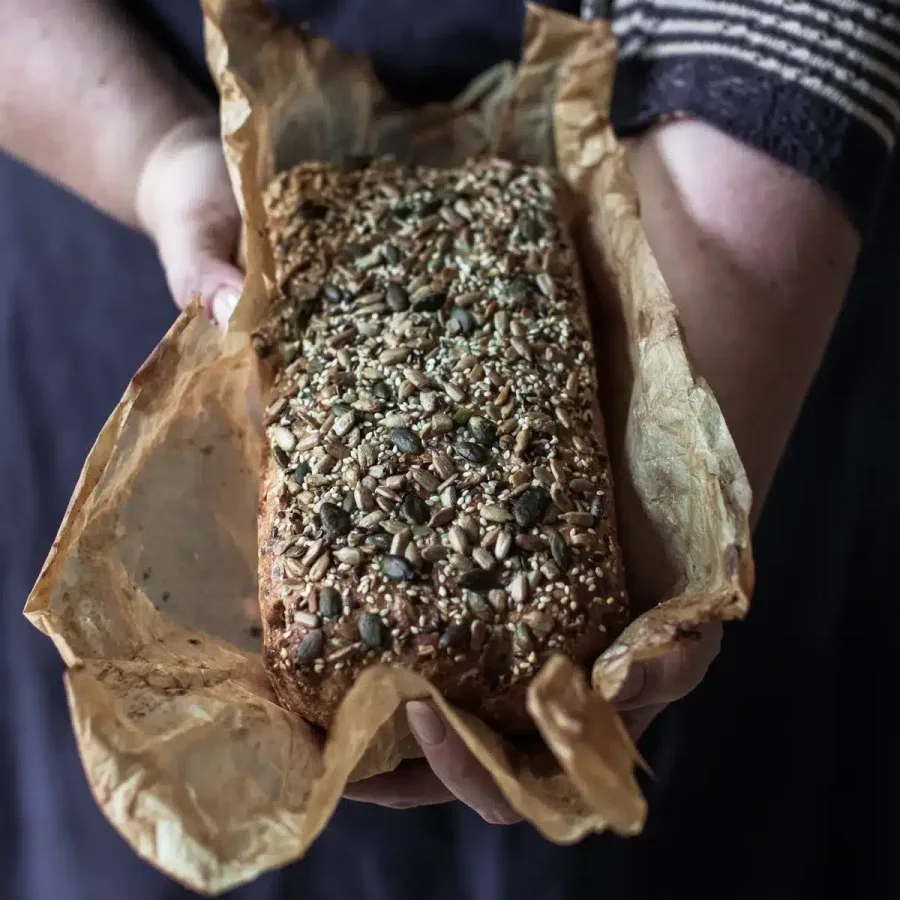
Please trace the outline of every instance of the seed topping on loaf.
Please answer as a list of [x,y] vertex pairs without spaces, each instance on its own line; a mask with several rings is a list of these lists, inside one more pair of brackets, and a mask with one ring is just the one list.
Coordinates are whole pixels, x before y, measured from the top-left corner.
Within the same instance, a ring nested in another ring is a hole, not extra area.
[[271,326],[256,337],[259,352],[276,361],[278,373],[265,421],[273,468],[265,500],[278,505],[264,548],[273,570],[269,617],[278,627],[277,666],[313,677],[378,661],[405,664],[448,657],[458,663],[502,645],[506,665],[492,673],[496,690],[530,676],[550,652],[565,649],[590,629],[613,636],[624,620],[624,591],[614,531],[609,467],[597,415],[593,349],[574,251],[557,215],[554,175],[541,168],[478,160],[456,170],[409,168],[382,160],[350,173],[311,163],[278,177],[264,194],[281,299]]

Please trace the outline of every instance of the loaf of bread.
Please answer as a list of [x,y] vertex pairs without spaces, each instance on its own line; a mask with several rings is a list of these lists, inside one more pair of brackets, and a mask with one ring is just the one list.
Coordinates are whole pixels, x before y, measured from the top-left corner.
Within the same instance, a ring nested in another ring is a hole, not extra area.
[[259,525],[259,575],[266,667],[280,702],[309,721],[327,728],[340,702],[362,669],[376,663],[412,668],[429,679],[448,700],[511,736],[533,730],[524,705],[527,683],[551,654],[562,653],[588,667],[627,621],[625,591],[584,288],[552,171],[480,159],[456,169],[411,168],[380,160],[343,169],[308,163],[280,176],[265,191],[264,199],[280,294],[272,320],[254,339],[275,373],[265,419],[269,447],[264,463]]

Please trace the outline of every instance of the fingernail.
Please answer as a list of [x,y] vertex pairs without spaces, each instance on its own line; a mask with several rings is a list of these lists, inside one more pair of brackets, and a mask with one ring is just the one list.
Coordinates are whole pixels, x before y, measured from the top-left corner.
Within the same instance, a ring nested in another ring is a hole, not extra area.
[[628,702],[639,694],[643,687],[645,676],[642,664],[633,662],[624,681],[612,699],[614,703]]
[[441,742],[445,736],[445,726],[442,719],[429,704],[421,701],[412,701],[407,704],[406,711],[409,724],[415,736],[420,743],[430,745],[435,745]]
[[239,291],[232,287],[225,287],[220,289],[214,294],[211,305],[211,308],[214,320],[221,326],[227,325],[237,305],[240,295]]

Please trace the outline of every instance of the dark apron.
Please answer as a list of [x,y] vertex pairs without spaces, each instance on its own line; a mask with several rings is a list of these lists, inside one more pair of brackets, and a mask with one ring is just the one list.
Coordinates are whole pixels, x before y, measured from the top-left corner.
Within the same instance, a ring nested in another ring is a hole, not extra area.
[[[363,900],[663,898],[677,891],[694,898],[870,897],[892,863],[870,833],[900,799],[893,783],[877,781],[889,768],[879,715],[893,718],[894,703],[876,706],[880,688],[896,670],[896,651],[889,653],[898,602],[893,575],[900,492],[893,432],[900,417],[900,357],[894,345],[900,329],[899,179],[895,178],[829,354],[782,466],[757,537],[759,586],[751,619],[728,629],[723,654],[699,691],[661,716],[642,745],[657,775],[646,787],[652,812],[643,836],[626,842],[603,836],[566,849],[547,844],[530,827],[490,828],[465,809],[448,806],[400,813],[346,803],[304,861],[235,892],[234,897]],[[151,245],[5,158],[0,158],[0,610],[0,781],[2,785],[0,895],[16,900],[162,900],[189,895],[140,861],[104,820],[87,789],[72,739],[57,653],[21,616],[22,605],[54,536],[86,453],[131,376],[175,316]],[[523,18],[519,0],[380,0],[315,0],[286,6],[344,45],[373,52],[381,77],[397,95],[411,102],[448,98],[488,64],[516,56]],[[139,5],[141,22],[213,96],[203,63],[198,1],[158,0]]]

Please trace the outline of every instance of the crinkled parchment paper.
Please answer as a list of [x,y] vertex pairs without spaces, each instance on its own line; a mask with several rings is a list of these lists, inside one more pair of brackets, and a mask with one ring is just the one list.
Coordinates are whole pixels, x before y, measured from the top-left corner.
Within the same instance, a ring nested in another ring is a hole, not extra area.
[[533,682],[528,705],[557,763],[512,752],[483,724],[436,701],[517,810],[552,840],[567,843],[608,827],[623,835],[641,830],[646,808],[633,774],[637,754],[609,701],[633,659],[668,650],[706,620],[738,618],[745,612],[752,581],[746,478],[714,398],[687,359],[673,305],[639,224],[635,190],[607,118],[616,54],[609,28],[532,6],[528,13],[523,63],[486,72],[455,104],[411,112],[397,107],[377,83],[366,60],[275,22],[259,0],[206,0],[208,56],[222,94],[223,138],[233,182],[246,219],[247,285],[227,336],[213,328],[195,306],[181,316],[130,385],[88,457],[63,525],[25,610],[29,619],[52,638],[68,666],[66,683],[75,732],[91,788],[104,813],[141,856],[195,890],[216,894],[299,857],[328,822],[347,780],[391,769],[414,750],[399,709],[404,699],[435,693],[413,673],[381,667],[364,672],[343,705],[327,741],[275,703],[263,672],[256,621],[256,522],[260,439],[251,408],[256,375],[248,338],[269,307],[272,267],[264,241],[260,186],[272,173],[307,158],[338,160],[350,154],[387,153],[442,166],[488,151],[522,161],[556,163],[585,205],[583,251],[591,280],[606,413],[632,594],[640,597],[648,573],[667,587],[653,600],[667,599],[636,620],[594,668],[593,685],[562,658],[550,662]]

